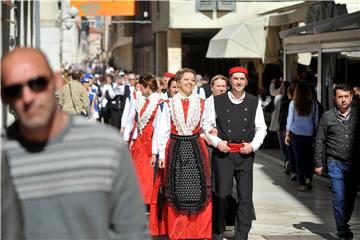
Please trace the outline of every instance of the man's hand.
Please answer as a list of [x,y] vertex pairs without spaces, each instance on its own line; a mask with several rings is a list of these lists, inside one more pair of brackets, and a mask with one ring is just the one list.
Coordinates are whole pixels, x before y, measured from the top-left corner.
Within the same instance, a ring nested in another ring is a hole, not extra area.
[[120,134],[123,135],[124,131],[124,130],[123,126],[121,129],[120,127]]
[[323,169],[323,167],[315,167],[314,170],[316,174],[321,175],[322,175]]
[[223,140],[224,141],[220,141],[217,146],[217,148],[222,152],[227,153],[231,150],[230,149],[227,145],[228,142]]
[[155,167],[156,157],[156,156],[154,153],[151,157],[150,163],[152,167]]
[[159,168],[164,168],[165,166],[165,159],[159,159],[158,164],[159,164]]
[[240,149],[240,154],[242,154],[246,155],[252,153],[254,150],[252,146],[251,145],[251,144],[245,142],[244,144],[243,142],[244,146]]

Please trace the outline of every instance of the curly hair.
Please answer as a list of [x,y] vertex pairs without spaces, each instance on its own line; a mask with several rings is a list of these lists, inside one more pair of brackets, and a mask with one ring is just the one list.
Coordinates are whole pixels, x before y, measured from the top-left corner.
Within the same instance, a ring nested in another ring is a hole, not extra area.
[[179,70],[178,70],[175,75],[175,79],[178,83],[180,81],[184,74],[185,73],[192,73],[194,76],[195,78],[196,74],[195,70],[188,68],[183,68]]

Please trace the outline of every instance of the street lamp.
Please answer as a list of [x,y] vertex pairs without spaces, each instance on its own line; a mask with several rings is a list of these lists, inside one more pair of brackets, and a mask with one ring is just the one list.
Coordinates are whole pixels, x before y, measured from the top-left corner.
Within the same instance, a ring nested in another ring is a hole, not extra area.
[[[74,18],[78,15],[79,11],[76,7],[72,6],[68,8],[67,7],[67,12],[68,16],[64,18],[62,18],[62,13],[60,16],[59,14],[59,19],[58,24],[59,22],[60,36],[60,64],[62,64],[63,56],[63,30],[67,30],[71,29],[74,24]],[[65,29],[62,28],[63,23],[64,23]]]
[[68,31],[71,27],[72,29],[73,23],[73,19],[77,16],[79,12],[77,8],[73,6],[67,9],[67,13],[69,16],[64,18],[59,21],[60,28],[61,26],[62,28],[62,24],[63,22],[65,23],[65,27]]

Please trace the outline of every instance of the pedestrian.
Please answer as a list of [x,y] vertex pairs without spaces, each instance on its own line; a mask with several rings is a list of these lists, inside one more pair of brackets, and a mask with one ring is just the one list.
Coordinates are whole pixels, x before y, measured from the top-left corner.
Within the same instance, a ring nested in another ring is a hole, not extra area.
[[91,120],[97,120],[99,117],[98,98],[97,99],[98,93],[98,87],[99,86],[95,85],[95,79],[94,75],[90,73],[86,73],[81,77],[80,81],[88,92],[89,104],[89,113],[87,114],[87,118]]
[[170,72],[166,72],[164,73],[163,74],[163,79],[165,83],[165,85],[167,85],[169,80],[171,79],[169,78],[174,78],[175,76],[176,75]]
[[331,181],[333,197],[333,207],[336,225],[336,234],[339,239],[353,239],[353,234],[350,228],[349,222],[352,214],[356,198],[358,183],[356,179],[359,172],[359,156],[354,154],[358,145],[358,137],[359,128],[358,109],[351,106],[352,96],[351,88],[344,84],[335,85],[334,92],[334,99],[335,107],[325,112],[321,118],[316,136],[315,149],[315,172],[321,176],[325,167],[327,167],[328,173]]
[[[295,81],[294,83],[293,81],[287,88],[286,86],[287,80],[283,83],[286,84],[284,89],[285,93],[280,100],[280,107],[278,121],[279,125],[279,129],[278,140],[280,145],[280,149],[281,149],[284,156],[285,161],[284,166],[285,173],[289,175],[290,176],[290,180],[295,181],[296,179],[296,164],[294,155],[293,150],[291,146],[291,141],[289,145],[285,145],[285,139],[286,127],[289,105],[293,97],[296,85]],[[286,87],[286,92],[285,90]]]
[[149,162],[155,162],[157,151],[156,145],[153,142],[154,129],[156,121],[158,106],[162,102],[160,95],[157,91],[158,87],[157,81],[153,75],[147,73],[139,82],[142,95],[145,99],[145,101],[137,101],[130,106],[129,116],[128,116],[124,131],[124,140],[127,142],[131,141],[130,135],[135,122],[135,131],[133,134],[134,142],[130,146],[131,155],[141,188],[144,202],[146,205],[150,205],[151,199],[154,175],[154,171]]
[[[213,106],[214,97],[222,94],[226,92],[228,86],[226,77],[222,75],[216,75],[211,79],[210,84],[212,94],[205,100],[205,109],[209,109],[208,105]],[[213,147],[210,141],[207,137],[205,133],[202,133],[201,135],[208,145],[209,156],[211,156],[212,151],[212,147]],[[216,124],[210,127],[216,128]],[[204,119],[207,119],[206,115],[205,117],[204,115]],[[205,111],[206,114],[209,111]]]
[[37,50],[30,48],[17,48],[1,58],[1,92],[2,100],[16,111],[17,118],[14,123],[6,129],[2,147],[9,163],[11,175],[22,206],[25,239],[106,239],[110,238],[123,239],[149,239],[146,228],[145,215],[136,179],[126,146],[117,132],[110,128],[77,116],[70,115],[57,108],[54,92],[62,83],[61,75],[52,71],[44,54]]
[[204,120],[206,125],[217,126],[218,136],[207,135],[214,147],[212,157],[212,170],[214,181],[213,189],[214,193],[213,224],[213,239],[222,239],[226,224],[226,216],[229,208],[227,199],[232,196],[233,190],[233,178],[235,175],[236,181],[238,202],[235,223],[235,239],[248,239],[248,234],[251,228],[252,221],[255,217],[252,198],[253,186],[253,164],[255,153],[259,148],[263,141],[266,134],[266,126],[260,101],[254,96],[244,90],[248,84],[248,70],[242,67],[234,67],[229,70],[229,84],[231,89],[225,93],[214,97],[214,101],[207,106],[206,115],[208,119]]
[[312,144],[314,139],[319,120],[319,109],[318,105],[312,96],[312,92],[309,86],[305,80],[301,80],[296,85],[293,99],[289,105],[285,137],[285,144],[289,145],[291,143],[295,159],[298,184],[297,191],[304,191],[312,189],[312,183],[314,164],[314,153]]
[[174,97],[163,103],[160,122],[157,128],[157,132],[159,159],[159,169],[157,173],[156,178],[150,211],[149,224],[150,231],[152,236],[166,235],[171,239],[211,239],[211,215],[212,211],[210,166],[205,143],[199,136],[202,125],[202,116],[204,108],[204,100],[200,99],[198,95],[193,93],[193,89],[195,85],[195,71],[185,67],[177,72],[175,78],[178,84],[179,91]]
[[[133,86],[129,85],[131,86],[129,88],[130,92],[129,96],[126,97],[124,108],[121,120],[121,126],[120,133],[123,134],[125,129],[126,124],[128,119],[130,110],[130,106],[133,104],[135,105],[137,104],[136,101],[141,101],[144,99],[140,90],[141,86],[139,83],[139,81],[135,81]],[[133,127],[135,123],[136,122],[133,122]],[[132,139],[132,137],[129,138]]]
[[120,131],[121,127],[121,122],[122,116],[126,101],[126,99],[130,94],[130,90],[129,86],[124,84],[124,75],[121,71],[119,75],[115,77],[115,83],[111,83],[110,86],[107,91],[106,96],[106,97],[108,101],[108,108],[110,112],[111,125]]
[[360,108],[360,85],[356,86],[354,86],[353,89],[353,96],[352,105],[358,108]]
[[59,105],[62,110],[68,113],[72,114],[83,115],[85,116],[89,114],[90,110],[89,106],[90,106],[87,89],[79,82],[82,76],[81,72],[78,70],[74,70],[71,75],[72,76],[71,80],[62,87],[60,91],[59,98]]
[[175,79],[176,78],[170,78],[167,85],[167,90],[166,99],[171,98],[178,92],[178,88],[177,83]]
[[269,131],[274,131],[276,132],[279,144],[279,148],[282,154],[282,155],[284,162],[284,166],[286,166],[286,162],[288,162],[286,145],[285,145],[284,141],[285,135],[285,129],[284,125],[280,125],[281,121],[279,121],[280,113],[282,109],[281,116],[282,120],[286,120],[285,115],[287,116],[287,109],[285,108],[281,109],[281,106],[284,102],[283,106],[290,102],[288,99],[287,94],[287,89],[290,83],[286,81],[282,81],[281,83],[279,95],[276,95],[274,99],[274,110],[272,113],[271,118],[271,122],[269,127]]

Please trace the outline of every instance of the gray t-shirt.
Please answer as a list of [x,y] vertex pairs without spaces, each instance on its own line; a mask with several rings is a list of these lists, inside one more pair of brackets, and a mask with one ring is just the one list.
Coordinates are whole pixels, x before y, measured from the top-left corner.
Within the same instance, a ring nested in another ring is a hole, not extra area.
[[3,142],[3,146],[9,162],[12,177],[23,208],[25,238],[30,239],[149,239],[144,208],[137,181],[127,148],[120,136],[114,129],[89,121],[77,116],[70,116],[70,120],[68,125],[59,136],[47,142],[28,142],[18,134],[16,122],[8,128]]

